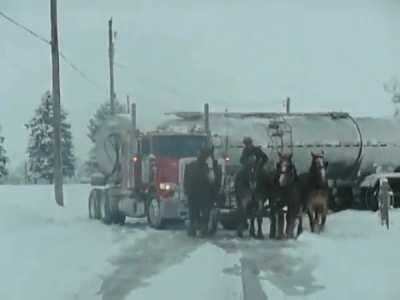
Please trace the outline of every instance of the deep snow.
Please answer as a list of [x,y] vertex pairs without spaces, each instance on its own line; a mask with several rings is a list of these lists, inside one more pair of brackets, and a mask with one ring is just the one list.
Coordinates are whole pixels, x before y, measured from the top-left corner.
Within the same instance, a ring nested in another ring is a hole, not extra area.
[[51,186],[0,186],[0,232],[1,236],[0,259],[0,299],[41,299],[90,299],[143,300],[163,298],[172,299],[333,299],[398,299],[400,288],[397,284],[400,273],[398,266],[399,255],[400,211],[391,211],[391,230],[379,225],[377,214],[369,212],[347,211],[329,217],[326,233],[315,235],[305,232],[298,241],[267,241],[237,240],[233,232],[221,231],[212,240],[195,240],[187,238],[180,225],[161,232],[149,229],[143,221],[131,220],[124,226],[107,226],[87,219],[87,199],[89,185],[69,185],[65,187],[66,208],[56,207]]

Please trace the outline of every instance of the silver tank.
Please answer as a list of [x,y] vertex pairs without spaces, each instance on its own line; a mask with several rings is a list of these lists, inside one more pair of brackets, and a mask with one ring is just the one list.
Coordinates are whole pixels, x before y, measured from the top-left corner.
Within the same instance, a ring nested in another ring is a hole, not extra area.
[[[328,174],[331,179],[348,180],[357,175],[362,176],[375,171],[378,167],[394,168],[400,165],[400,139],[398,135],[400,131],[400,121],[395,119],[359,118],[352,118],[348,113],[315,113],[295,114],[265,113],[243,114],[239,113],[217,114],[210,114],[210,126],[216,148],[217,155],[228,154],[232,164],[238,164],[242,146],[242,140],[244,136],[251,136],[256,144],[261,146],[271,159],[269,167],[273,168],[277,160],[278,151],[288,152],[293,151],[295,163],[299,173],[306,172],[311,164],[311,152],[325,152],[325,156],[329,162]],[[174,113],[174,118],[163,123],[160,128],[184,127],[190,130],[203,127],[203,116],[199,113]],[[285,131],[283,138],[273,137],[274,132]],[[283,139],[283,148],[280,146]]]
[[118,114],[107,119],[97,131],[95,137],[95,151],[96,161],[100,170],[104,174],[111,174],[116,163],[116,158],[115,145],[122,146],[120,157],[120,161],[122,162],[130,158],[131,153],[135,153],[136,144],[134,141],[134,131],[131,118],[128,114]]

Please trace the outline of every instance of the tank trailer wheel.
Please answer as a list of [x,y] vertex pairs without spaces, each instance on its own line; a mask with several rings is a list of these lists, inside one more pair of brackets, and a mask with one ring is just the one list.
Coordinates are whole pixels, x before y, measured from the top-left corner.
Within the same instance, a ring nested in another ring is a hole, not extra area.
[[101,197],[101,190],[97,189],[93,189],[90,193],[89,197],[88,206],[89,218],[92,219],[101,219],[100,205]]
[[165,224],[165,220],[162,218],[160,204],[160,200],[155,197],[151,197],[148,204],[147,215],[148,222],[150,226],[156,229],[161,229],[163,228]]
[[[236,230],[238,226],[238,220],[236,212],[225,215],[221,215],[219,218],[219,220],[222,226],[225,230]],[[247,231],[247,227],[246,225],[246,229]]]
[[213,235],[214,234],[217,232],[218,227],[218,223],[219,215],[218,217],[219,212],[217,208],[212,208],[210,212],[209,222],[209,226],[208,231],[209,229],[209,234]]
[[90,193],[88,201],[88,207],[89,219],[95,219],[96,217],[96,206],[97,190],[92,190]]
[[124,225],[126,220],[126,216],[122,214],[118,213],[114,216],[113,221],[113,223],[120,225]]
[[103,223],[107,224],[107,225],[112,223],[112,213],[110,207],[110,202],[107,191],[106,190],[102,190],[100,199],[100,204],[101,218],[103,222]]

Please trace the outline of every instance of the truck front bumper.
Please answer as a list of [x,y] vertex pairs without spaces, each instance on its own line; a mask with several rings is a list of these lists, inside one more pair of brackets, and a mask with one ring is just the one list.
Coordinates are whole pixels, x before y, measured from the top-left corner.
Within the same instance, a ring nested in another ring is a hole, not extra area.
[[160,201],[160,212],[163,219],[173,219],[184,220],[188,218],[188,208],[187,201],[186,199],[182,199],[179,197],[169,197],[167,198],[161,198]]

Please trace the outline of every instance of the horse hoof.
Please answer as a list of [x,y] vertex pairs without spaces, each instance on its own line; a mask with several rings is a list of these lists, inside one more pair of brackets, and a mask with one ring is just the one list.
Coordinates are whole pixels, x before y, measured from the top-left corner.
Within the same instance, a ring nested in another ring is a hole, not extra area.
[[257,239],[263,240],[265,238],[263,234],[262,233],[258,233],[257,235]]

